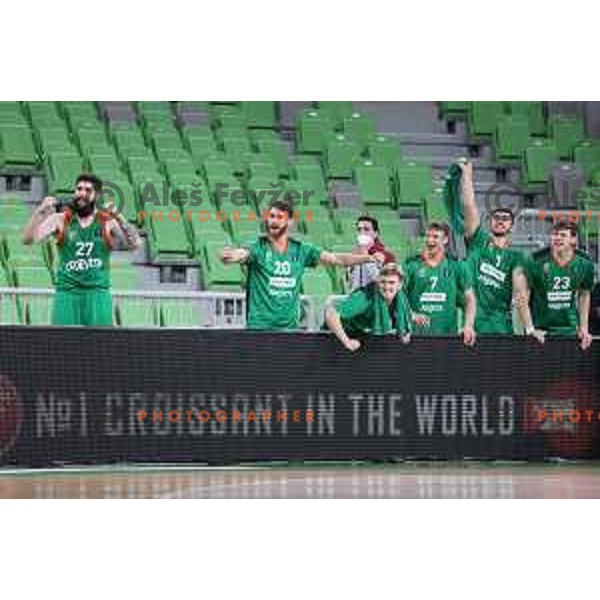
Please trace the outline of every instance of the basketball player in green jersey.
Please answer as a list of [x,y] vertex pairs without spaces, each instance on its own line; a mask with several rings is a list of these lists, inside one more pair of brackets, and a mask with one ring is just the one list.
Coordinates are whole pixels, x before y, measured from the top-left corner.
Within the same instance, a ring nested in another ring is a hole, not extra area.
[[[561,220],[553,226],[550,238],[550,246],[533,254],[528,264],[528,274],[530,283],[533,318],[535,326],[551,336],[578,336],[582,350],[588,349],[592,342],[592,336],[589,331],[589,317],[591,298],[591,291],[594,285],[594,265],[585,253],[577,250],[577,224]],[[528,310],[527,298],[523,298],[525,306]]]
[[[514,216],[511,210],[502,208],[494,210],[491,215],[489,232],[485,231],[481,223],[480,214],[475,200],[472,163],[459,163],[462,169],[461,192],[465,221],[465,238],[467,250],[467,264],[471,272],[477,303],[477,311],[475,327],[478,334],[513,334],[512,313],[513,298],[522,293],[526,294],[528,286],[524,268],[525,259],[522,253],[512,248],[510,235],[514,222]],[[542,341],[541,332],[535,329],[525,315],[522,305],[517,304],[519,317],[526,333]]]
[[417,325],[413,333],[424,335],[458,335],[458,321],[457,308],[464,307],[464,325],[462,333],[463,342],[469,346],[474,345],[476,337],[474,326],[476,310],[476,301],[468,271],[463,263],[447,255],[446,249],[449,241],[449,227],[442,223],[432,222],[427,226],[425,246],[421,254],[408,259],[404,267],[405,277],[404,289],[413,312],[413,319]]
[[221,260],[226,264],[238,263],[246,265],[248,274],[247,283],[247,328],[267,330],[292,330],[298,328],[300,313],[300,296],[302,277],[305,269],[319,265],[350,267],[371,262],[382,264],[385,258],[379,253],[372,255],[358,255],[325,251],[313,244],[293,239],[289,235],[289,227],[293,217],[293,207],[283,199],[270,204],[266,220],[267,233],[245,247],[237,248],[225,248],[221,254]]
[[55,236],[58,248],[59,262],[56,278],[56,291],[53,310],[52,324],[57,325],[112,326],[112,300],[110,290],[110,252],[116,245],[116,239],[121,239],[131,251],[141,244],[136,228],[128,224],[123,216],[117,212],[112,204],[100,212],[96,205],[102,191],[102,182],[93,174],[82,174],[77,178],[75,195],[69,207],[61,212],[56,212],[56,198],[46,197],[33,214],[22,234],[22,242],[28,245]]

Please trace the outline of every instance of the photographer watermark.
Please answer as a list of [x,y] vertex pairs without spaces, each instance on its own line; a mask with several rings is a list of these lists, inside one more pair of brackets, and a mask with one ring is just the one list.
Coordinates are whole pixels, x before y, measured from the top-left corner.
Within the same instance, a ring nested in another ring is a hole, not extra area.
[[[570,190],[565,182],[559,195],[555,189],[548,190],[548,186],[539,196],[537,202],[544,207],[526,207],[526,201],[527,193],[518,185],[511,182],[500,182],[491,185],[486,191],[484,197],[484,204],[486,211],[489,216],[498,211],[510,211],[516,220],[525,210],[536,212],[538,220],[542,221],[552,217],[552,221],[567,220],[577,223],[584,220],[590,221],[599,218],[600,200],[600,187]],[[585,210],[580,209],[583,203]]]

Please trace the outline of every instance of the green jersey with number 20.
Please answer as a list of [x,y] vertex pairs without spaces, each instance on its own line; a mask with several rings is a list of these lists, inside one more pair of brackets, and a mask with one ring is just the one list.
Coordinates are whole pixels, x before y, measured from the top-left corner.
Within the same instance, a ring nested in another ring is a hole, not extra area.
[[251,329],[264,329],[275,330],[294,329],[298,327],[300,312],[300,294],[302,278],[305,268],[318,266],[322,249],[312,244],[290,239],[286,253],[275,252],[267,237],[263,236],[247,246],[250,253],[246,263],[248,270],[247,293],[247,327]]

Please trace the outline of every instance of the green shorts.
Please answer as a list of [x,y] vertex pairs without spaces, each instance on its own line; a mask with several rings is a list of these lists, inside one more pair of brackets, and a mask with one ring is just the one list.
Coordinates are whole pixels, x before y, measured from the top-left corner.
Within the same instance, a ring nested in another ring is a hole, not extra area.
[[109,290],[71,291],[57,290],[55,295],[52,319],[52,325],[69,326],[113,326],[112,296]]

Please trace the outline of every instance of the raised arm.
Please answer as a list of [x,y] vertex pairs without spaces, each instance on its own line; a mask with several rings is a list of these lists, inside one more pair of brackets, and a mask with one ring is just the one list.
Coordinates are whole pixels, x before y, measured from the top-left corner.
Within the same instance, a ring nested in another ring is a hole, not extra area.
[[480,226],[480,215],[475,198],[473,178],[473,165],[469,162],[464,163],[459,163],[462,170],[461,185],[461,195],[465,219],[465,236],[470,239]]
[[56,199],[52,197],[46,197],[34,211],[22,232],[21,237],[23,244],[28,245],[45,240],[58,229],[63,219],[63,214],[55,212]]
[[359,349],[361,345],[359,340],[351,339],[346,333],[343,327],[339,314],[331,301],[328,301],[325,313],[325,322],[328,327],[335,335],[338,339],[349,351],[353,352]]
[[242,264],[247,262],[250,255],[250,251],[245,248],[235,248],[225,247],[222,251],[220,257],[221,261],[226,264],[242,263]]
[[583,290],[579,292],[579,300],[578,305],[579,317],[578,336],[581,342],[581,347],[584,351],[591,346],[593,338],[589,331],[589,316],[591,301],[591,292],[588,290]]
[[126,246],[130,250],[134,250],[142,245],[142,241],[136,227],[129,223],[122,214],[117,212],[115,209],[114,204],[109,204],[105,210],[110,216],[109,227]]
[[320,255],[320,263],[323,265],[327,265],[349,267],[370,263],[374,263],[383,264],[384,258],[380,252],[373,255],[362,255],[346,253],[335,253],[327,251],[322,251]]

